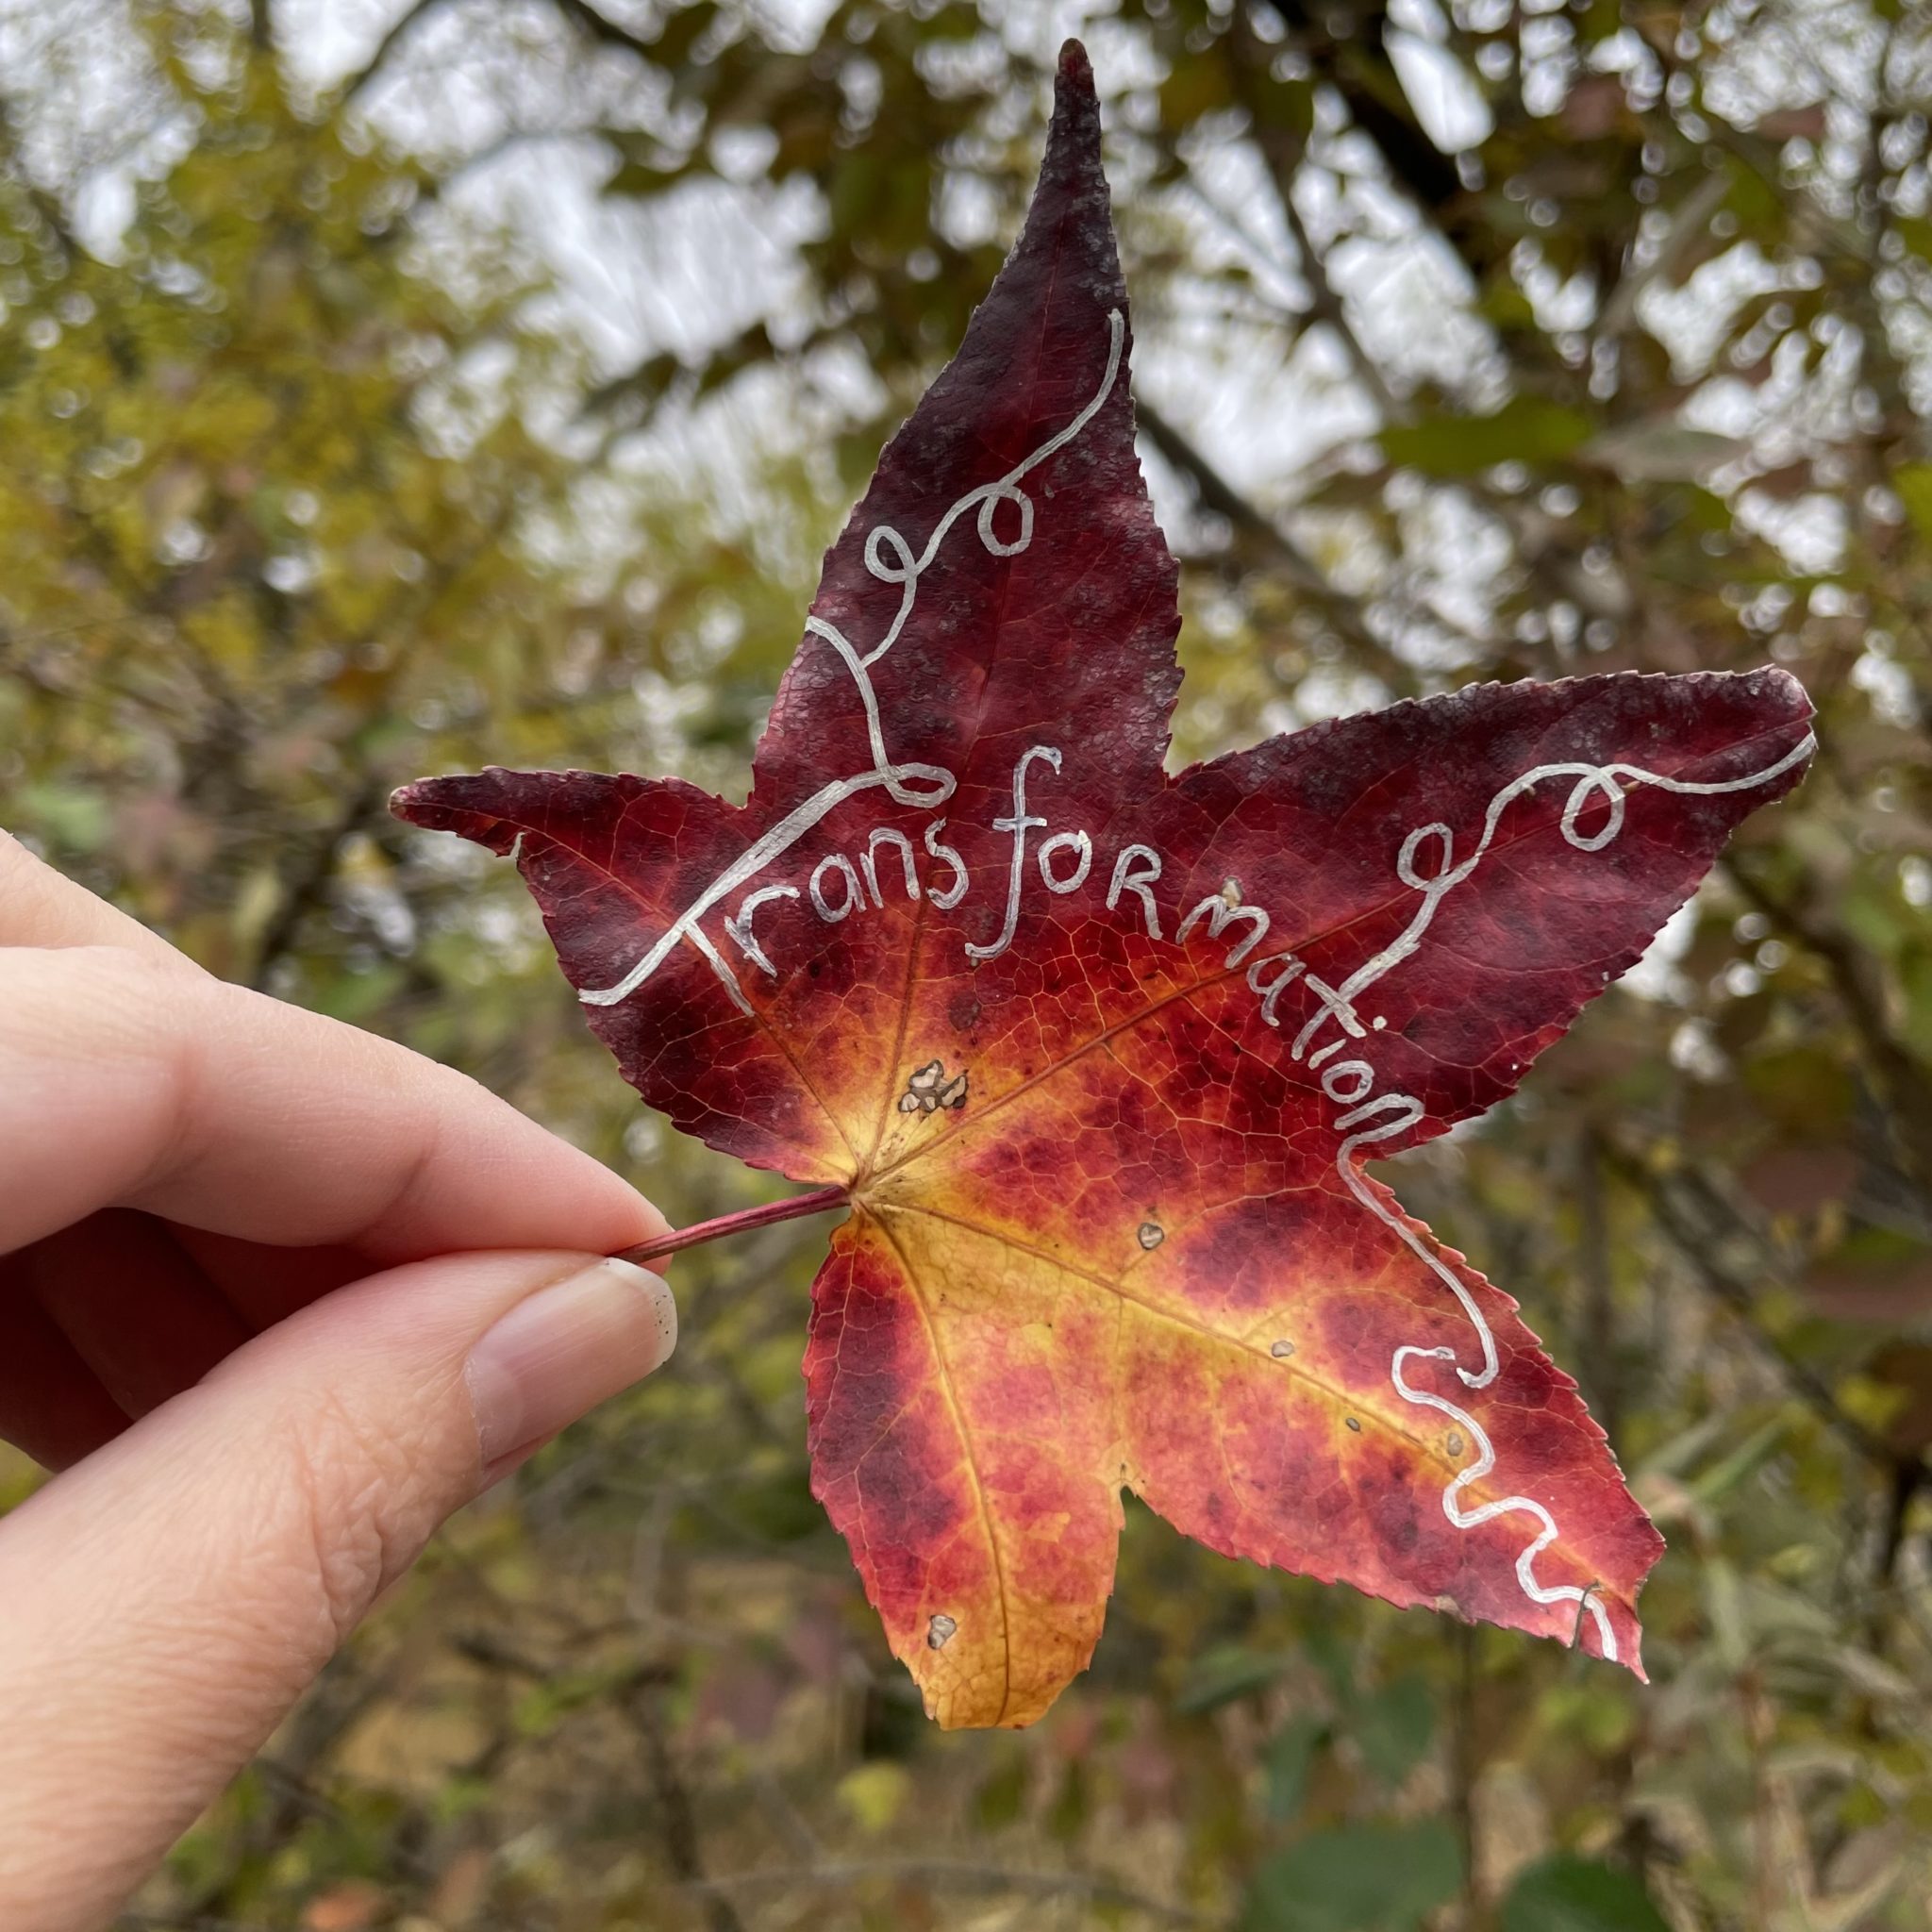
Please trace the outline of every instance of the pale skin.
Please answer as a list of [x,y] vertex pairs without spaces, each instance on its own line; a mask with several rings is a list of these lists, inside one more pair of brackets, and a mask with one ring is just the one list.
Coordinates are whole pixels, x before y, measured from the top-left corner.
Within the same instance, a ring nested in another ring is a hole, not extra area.
[[128,1893],[273,1731],[325,1663],[443,1521],[570,1421],[661,1364],[675,1336],[675,1310],[657,1275],[600,1257],[663,1234],[658,1210],[615,1175],[458,1074],[367,1034],[223,983],[0,835],[0,1434],[58,1474],[0,1524],[0,1924],[10,1932],[90,1932],[108,1924]]

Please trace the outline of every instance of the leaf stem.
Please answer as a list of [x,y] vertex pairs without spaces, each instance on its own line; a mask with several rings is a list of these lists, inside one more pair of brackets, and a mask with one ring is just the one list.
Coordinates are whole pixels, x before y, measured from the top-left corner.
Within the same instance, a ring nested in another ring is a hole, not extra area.
[[791,1220],[846,1207],[849,1199],[846,1188],[835,1184],[770,1203],[706,1220],[623,1251],[613,1258],[641,1264],[691,1246]]

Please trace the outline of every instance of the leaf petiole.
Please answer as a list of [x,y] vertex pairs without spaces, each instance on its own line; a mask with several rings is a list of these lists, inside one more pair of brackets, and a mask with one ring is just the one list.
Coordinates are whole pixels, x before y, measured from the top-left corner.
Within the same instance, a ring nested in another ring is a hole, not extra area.
[[849,1199],[846,1188],[835,1184],[776,1201],[703,1221],[623,1251],[613,1258],[640,1264],[692,1246],[801,1217],[846,1207]]

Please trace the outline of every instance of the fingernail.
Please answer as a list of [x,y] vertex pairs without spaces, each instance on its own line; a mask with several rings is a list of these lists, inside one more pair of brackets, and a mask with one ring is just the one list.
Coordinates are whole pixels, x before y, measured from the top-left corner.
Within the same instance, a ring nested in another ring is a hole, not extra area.
[[475,1346],[466,1369],[487,1478],[503,1459],[545,1439],[660,1366],[675,1346],[676,1307],[665,1281],[648,1270],[617,1259],[605,1259],[537,1291],[506,1314]]

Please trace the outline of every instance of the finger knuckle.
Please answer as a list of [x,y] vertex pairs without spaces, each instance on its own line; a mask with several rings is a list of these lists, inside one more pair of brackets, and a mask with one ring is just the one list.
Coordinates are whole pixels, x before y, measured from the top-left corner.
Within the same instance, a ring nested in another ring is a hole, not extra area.
[[0,1036],[12,1051],[42,1060],[57,1055],[69,1066],[110,1065],[132,1091],[142,1086],[143,1072],[166,1070],[169,1029],[157,1021],[170,1009],[158,967],[132,952],[106,945],[66,948],[0,948]]

